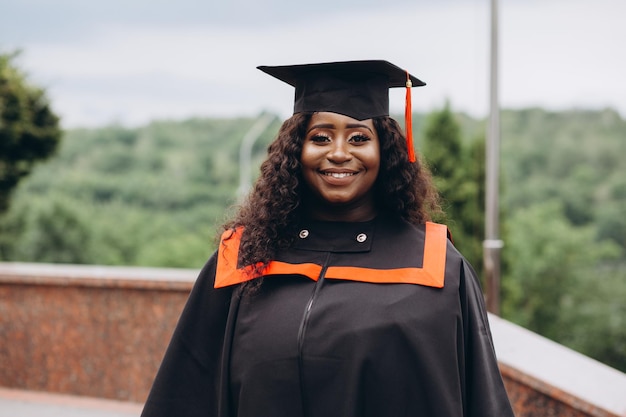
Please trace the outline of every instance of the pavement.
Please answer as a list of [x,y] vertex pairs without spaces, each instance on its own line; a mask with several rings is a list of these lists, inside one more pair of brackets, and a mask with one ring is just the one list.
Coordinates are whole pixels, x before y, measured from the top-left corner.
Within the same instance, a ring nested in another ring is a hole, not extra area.
[[0,388],[0,417],[129,417],[138,417],[142,409],[142,404],[112,400],[68,395],[29,391],[4,388]]

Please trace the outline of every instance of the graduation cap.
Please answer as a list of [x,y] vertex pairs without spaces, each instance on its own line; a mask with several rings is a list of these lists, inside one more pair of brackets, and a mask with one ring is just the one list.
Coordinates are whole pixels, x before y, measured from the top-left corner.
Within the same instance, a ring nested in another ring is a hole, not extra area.
[[258,69],[282,81],[295,87],[294,113],[322,112],[324,111],[342,114],[360,120],[389,115],[389,88],[406,87],[405,124],[409,157],[411,163],[415,161],[412,141],[411,98],[411,86],[425,86],[422,81],[400,68],[384,60],[365,60],[282,66],[259,66]]

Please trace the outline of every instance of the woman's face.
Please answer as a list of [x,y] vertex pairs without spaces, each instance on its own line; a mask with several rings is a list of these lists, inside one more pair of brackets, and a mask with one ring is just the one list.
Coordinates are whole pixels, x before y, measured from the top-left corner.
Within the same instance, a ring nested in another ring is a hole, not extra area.
[[379,139],[371,119],[361,121],[339,114],[327,112],[320,112],[312,115],[306,133],[301,156],[301,162],[304,180],[313,194],[311,213],[317,218],[324,220],[347,221],[364,221],[373,218],[376,213],[374,197],[374,187],[380,167],[380,148]]

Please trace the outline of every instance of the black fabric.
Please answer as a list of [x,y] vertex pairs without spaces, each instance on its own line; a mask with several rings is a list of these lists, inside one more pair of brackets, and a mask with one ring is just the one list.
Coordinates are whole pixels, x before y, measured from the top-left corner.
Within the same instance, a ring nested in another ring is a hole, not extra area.
[[[474,272],[450,242],[447,249],[445,284],[443,289],[411,284],[376,284],[320,278],[317,282],[299,275],[266,276],[258,292],[241,294],[239,286],[213,289],[216,257],[210,259],[200,275],[179,322],[142,414],[146,417],[180,416],[259,417],[402,417],[513,417],[498,369],[481,291]],[[422,260],[416,254],[423,250],[424,229],[396,221],[379,219],[372,224],[332,224],[314,223],[305,226],[309,236],[326,237],[308,241],[280,254],[281,259],[314,259],[329,267],[353,259],[355,266],[393,264],[394,252],[400,265],[412,258]],[[351,251],[351,243],[360,228],[366,235],[371,249],[364,251]]]
[[[362,120],[389,115],[389,100],[388,89],[396,87],[405,87],[407,79],[407,72],[385,60],[365,60],[282,66],[261,66],[257,68],[278,79],[295,87],[294,113],[326,111],[346,115],[358,120]],[[409,75],[413,87],[423,86],[426,84],[414,76]]]

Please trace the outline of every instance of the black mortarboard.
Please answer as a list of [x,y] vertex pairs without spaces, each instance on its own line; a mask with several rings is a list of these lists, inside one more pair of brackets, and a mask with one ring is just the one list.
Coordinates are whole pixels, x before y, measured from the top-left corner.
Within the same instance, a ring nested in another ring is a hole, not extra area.
[[368,60],[282,66],[258,66],[260,70],[295,87],[295,94],[294,113],[326,111],[343,114],[358,120],[362,120],[389,115],[389,88],[406,86],[408,76],[414,86],[423,86],[425,83],[398,67],[384,60]]
[[384,60],[365,60],[282,66],[259,66],[258,69],[278,79],[295,87],[294,113],[326,111],[345,115],[360,120],[389,115],[389,88],[400,87],[407,87],[407,98],[405,110],[407,137],[409,141],[409,159],[414,160],[412,145],[410,87],[425,86],[424,82],[411,75],[406,71]]

